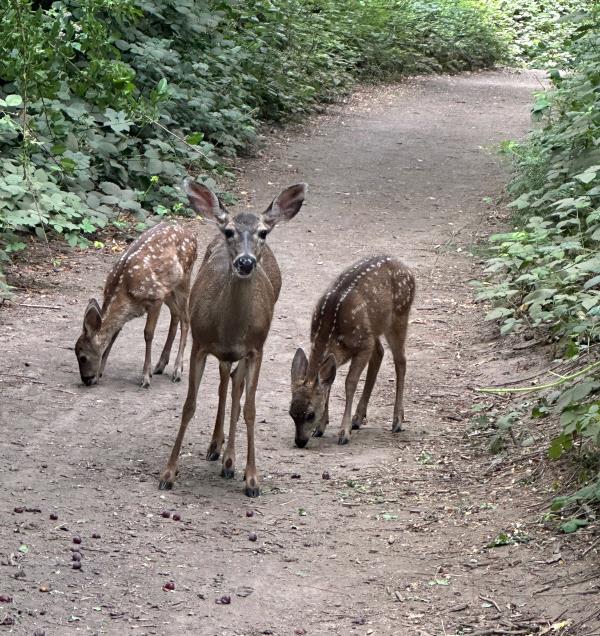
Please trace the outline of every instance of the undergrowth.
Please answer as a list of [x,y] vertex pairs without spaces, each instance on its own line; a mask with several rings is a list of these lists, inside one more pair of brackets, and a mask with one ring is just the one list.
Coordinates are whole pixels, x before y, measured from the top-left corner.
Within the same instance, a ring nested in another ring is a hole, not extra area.
[[[573,32],[572,71],[565,74],[555,71],[551,73],[552,87],[536,96],[532,114],[541,123],[523,144],[509,143],[505,148],[514,156],[516,176],[511,186],[514,230],[491,237],[492,256],[487,265],[488,279],[481,287],[477,298],[494,303],[486,319],[500,321],[502,334],[528,332],[539,340],[552,343],[556,358],[551,379],[542,385],[495,391],[535,397],[531,417],[551,422],[556,415],[560,421],[560,430],[551,441],[549,453],[550,458],[573,457],[578,461],[579,489],[555,499],[553,509],[574,513],[576,521],[562,528],[570,532],[586,524],[591,514],[587,504],[600,501],[600,364],[598,355],[600,336],[600,9],[596,4]],[[517,417],[504,416],[498,431],[500,436],[509,434]]]
[[499,5],[481,0],[352,0],[348,2],[301,0],[61,0],[0,0],[0,259],[11,259],[35,234],[44,241],[49,234],[64,236],[72,246],[86,247],[106,225],[133,219],[141,229],[148,223],[182,209],[178,184],[186,172],[220,179],[229,177],[227,166],[232,157],[253,147],[260,121],[278,121],[298,115],[345,92],[358,78],[387,79],[418,72],[455,71],[490,66],[507,55],[509,40],[500,30]]

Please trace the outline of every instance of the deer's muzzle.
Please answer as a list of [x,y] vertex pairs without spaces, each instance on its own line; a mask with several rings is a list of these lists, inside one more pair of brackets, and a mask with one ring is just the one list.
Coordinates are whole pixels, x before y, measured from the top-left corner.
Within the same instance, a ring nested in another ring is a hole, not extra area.
[[237,257],[234,261],[233,265],[235,270],[238,275],[242,277],[246,277],[250,275],[254,270],[257,262],[255,257],[249,254],[245,254]]

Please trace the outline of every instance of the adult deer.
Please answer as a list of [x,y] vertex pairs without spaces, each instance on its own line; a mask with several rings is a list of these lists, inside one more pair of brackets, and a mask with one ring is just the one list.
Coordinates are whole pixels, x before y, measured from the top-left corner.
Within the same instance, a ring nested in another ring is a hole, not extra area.
[[125,323],[147,312],[147,318],[144,333],[146,347],[141,387],[149,387],[151,374],[151,350],[155,329],[163,302],[170,308],[171,318],[167,339],[154,373],[161,374],[168,363],[172,346],[179,325],[181,325],[181,335],[172,380],[181,381],[183,365],[183,357],[189,326],[188,301],[192,268],[197,256],[197,241],[191,230],[178,225],[161,223],[141,234],[121,256],[110,272],[105,283],[102,308],[94,298],[90,300],[85,311],[82,332],[75,346],[81,379],[86,386],[95,385],[103,374],[107,359],[115,341]]
[[[339,444],[349,443],[351,429],[358,429],[366,419],[367,407],[384,352],[380,337],[384,335],[393,353],[396,375],[396,395],[392,425],[392,432],[399,432],[404,419],[403,394],[406,365],[405,346],[409,314],[415,291],[415,278],[406,266],[391,256],[381,255],[362,259],[343,272],[331,285],[318,302],[313,314],[311,328],[311,350],[308,360],[302,348],[296,351],[291,368],[292,396],[290,414],[295,424],[295,444],[302,449],[306,445],[310,436],[322,437],[329,419],[328,410],[330,390],[336,375],[336,368],[351,360],[345,385],[346,401],[339,438]],[[363,392],[353,418],[352,403],[361,373],[368,363],[368,368]]]
[[180,427],[168,462],[160,477],[159,489],[171,489],[175,479],[179,454],[187,427],[195,412],[198,391],[208,354],[213,355],[219,360],[220,379],[219,402],[213,435],[206,458],[213,461],[219,458],[224,439],[224,416],[230,371],[234,362],[239,362],[232,376],[232,402],[229,435],[222,461],[222,477],[234,477],[236,424],[240,414],[240,402],[245,384],[246,394],[243,412],[247,430],[247,460],[245,472],[245,494],[251,497],[259,496],[259,482],[255,462],[254,428],[255,424],[255,397],[265,342],[281,287],[281,275],[276,259],[265,241],[269,233],[277,224],[288,221],[299,212],[305,198],[306,184],[298,184],[283,190],[261,215],[245,212],[232,216],[210,189],[188,178],[183,184],[192,207],[199,213],[215,222],[220,232],[209,245],[190,295],[192,343],[188,392],[183,409]]

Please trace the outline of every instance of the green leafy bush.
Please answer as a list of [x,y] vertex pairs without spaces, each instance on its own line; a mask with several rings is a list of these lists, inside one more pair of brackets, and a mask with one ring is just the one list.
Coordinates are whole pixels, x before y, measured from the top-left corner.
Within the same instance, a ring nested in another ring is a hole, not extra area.
[[[553,412],[559,415],[562,431],[550,445],[550,457],[557,458],[577,444],[591,453],[590,468],[581,474],[584,480],[597,475],[600,440],[600,364],[596,363],[600,334],[600,37],[600,9],[597,5],[579,25],[575,39],[573,72],[565,75],[552,74],[553,88],[537,96],[532,113],[542,124],[523,145],[509,145],[516,161],[517,175],[512,185],[516,226],[515,231],[491,237],[493,256],[488,263],[489,281],[481,287],[478,299],[492,301],[495,306],[487,315],[488,320],[502,320],[501,333],[533,329],[555,343],[560,355],[584,368],[551,383],[549,387],[555,389],[536,406],[534,416],[540,417]],[[597,482],[572,497],[560,499],[561,504],[583,497],[596,497],[599,487]]]
[[303,0],[68,0],[35,3],[30,0],[0,0],[0,259],[24,247],[27,233],[63,235],[73,245],[85,245],[95,232],[124,215],[133,215],[139,223],[181,207],[176,185],[185,172],[227,175],[226,160],[253,146],[261,120],[277,121],[301,113],[344,92],[358,78],[380,79],[423,71],[452,71],[489,66],[507,54],[508,41],[500,32],[499,5],[481,0],[352,0],[348,2]]
[[514,35],[511,46],[512,59],[518,63],[538,68],[558,67],[563,68],[571,64],[572,58],[569,44],[576,34],[582,20],[585,20],[585,11],[591,9],[594,0],[503,0],[502,9],[511,21]]

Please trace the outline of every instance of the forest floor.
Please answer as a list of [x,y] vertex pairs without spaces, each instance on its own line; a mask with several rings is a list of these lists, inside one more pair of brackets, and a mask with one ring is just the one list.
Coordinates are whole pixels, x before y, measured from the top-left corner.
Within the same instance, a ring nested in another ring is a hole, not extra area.
[[[244,426],[240,423],[239,473],[233,481],[220,478],[220,464],[204,461],[217,404],[217,363],[210,360],[200,389],[198,409],[184,443],[178,478],[172,491],[158,491],[158,477],[174,440],[187,387],[187,360],[182,384],[173,385],[168,375],[154,377],[149,391],[139,387],[143,355],[143,321],[129,322],[114,348],[99,386],[81,387],[73,349],[88,298],[99,295],[115,254],[109,249],[91,253],[56,252],[55,268],[41,260],[24,263],[10,274],[18,289],[14,302],[0,310],[0,593],[13,598],[0,606],[0,634],[91,634],[220,635],[305,634],[450,636],[460,634],[599,634],[596,580],[578,536],[561,536],[543,518],[552,495],[541,480],[543,449],[518,458],[489,455],[486,437],[472,428],[473,405],[483,401],[473,389],[529,376],[548,362],[516,339],[497,339],[497,328],[483,321],[484,309],[474,303],[471,282],[482,274],[478,243],[508,222],[501,196],[509,177],[496,151],[500,141],[523,137],[530,126],[529,108],[540,77],[532,73],[487,72],[412,79],[398,85],[364,89],[301,125],[271,132],[259,156],[238,163],[241,206],[260,211],[283,186],[305,180],[310,186],[308,201],[297,217],[268,237],[282,269],[284,284],[267,344],[257,398],[257,460],[263,493],[255,500],[243,495]],[[295,348],[308,346],[310,314],[320,294],[341,270],[366,254],[397,255],[413,268],[419,285],[409,333],[405,431],[391,434],[394,366],[387,350],[372,398],[368,422],[344,447],[336,445],[343,404],[343,371],[333,387],[329,430],[302,450],[294,448],[294,427],[289,415],[289,371]],[[81,537],[82,569],[71,569],[72,537]],[[215,230],[195,221],[201,253]],[[166,332],[166,310],[155,340],[155,361]],[[181,521],[161,517],[164,510],[180,514]],[[162,588],[173,580],[173,592]]]

